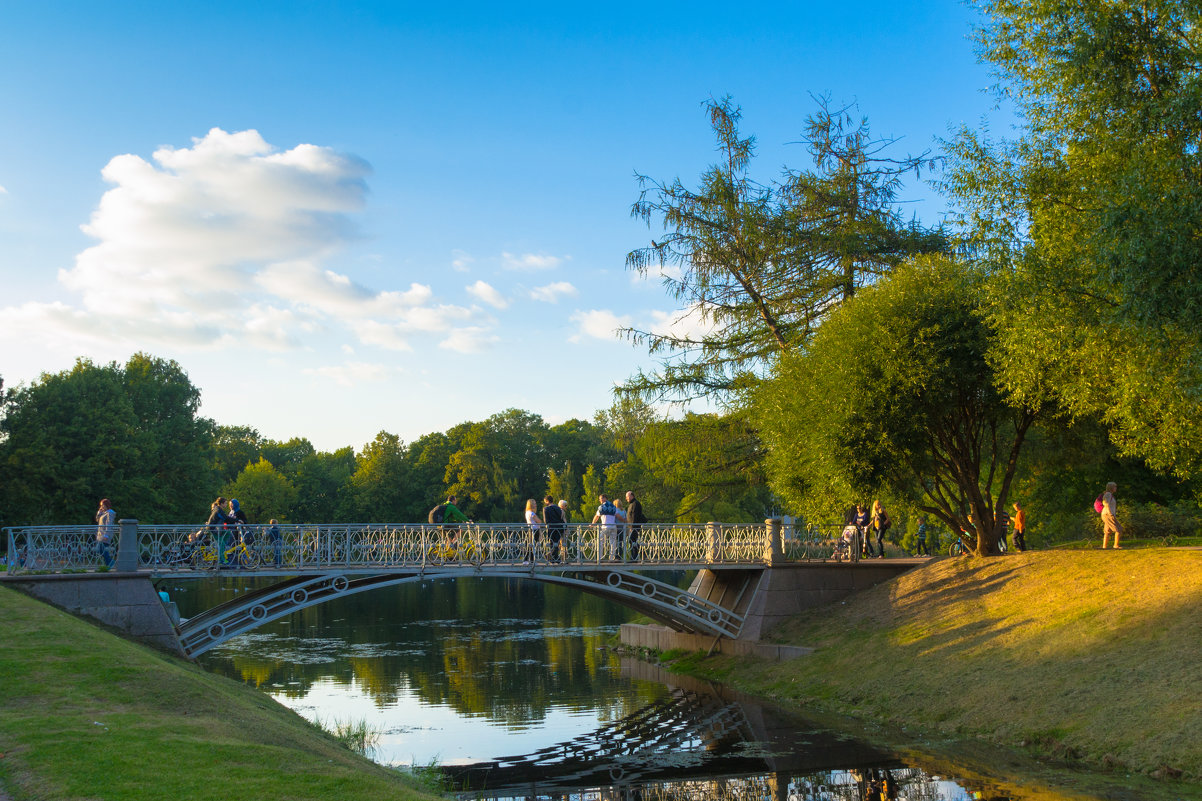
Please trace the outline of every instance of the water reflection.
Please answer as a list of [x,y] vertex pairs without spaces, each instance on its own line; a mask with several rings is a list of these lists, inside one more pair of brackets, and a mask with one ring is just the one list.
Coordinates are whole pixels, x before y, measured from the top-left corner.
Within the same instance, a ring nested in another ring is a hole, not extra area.
[[[451,784],[468,799],[761,799],[765,801],[1001,798],[995,791],[974,790],[927,773],[885,751],[717,687],[665,673],[643,662],[621,660],[605,646],[628,612],[568,588],[498,579],[458,579],[392,587],[338,599],[277,621],[209,652],[200,660],[208,669],[253,684],[313,721],[362,723],[381,735],[370,756],[384,765],[442,764]],[[253,587],[227,579],[168,587],[186,617]]]

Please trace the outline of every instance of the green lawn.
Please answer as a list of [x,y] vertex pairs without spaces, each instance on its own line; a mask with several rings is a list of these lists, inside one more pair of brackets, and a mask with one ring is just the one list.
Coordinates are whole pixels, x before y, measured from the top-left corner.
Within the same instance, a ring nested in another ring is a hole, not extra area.
[[125,640],[9,588],[0,588],[0,615],[6,623],[0,649],[0,789],[15,799],[110,799],[114,801],[213,799],[311,799],[315,801],[435,798],[409,778],[356,755],[266,695],[177,659]]

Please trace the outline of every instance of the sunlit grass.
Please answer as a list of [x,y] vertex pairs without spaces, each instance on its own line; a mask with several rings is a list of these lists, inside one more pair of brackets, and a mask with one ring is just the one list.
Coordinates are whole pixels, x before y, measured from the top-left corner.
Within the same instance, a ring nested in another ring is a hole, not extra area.
[[838,605],[796,618],[774,633],[775,640],[820,648],[814,655],[784,663],[731,665],[716,659],[693,668],[702,672],[721,663],[722,673],[747,690],[792,701],[886,718],[898,724],[987,737],[1060,757],[1077,757],[1113,768],[1154,772],[1166,765],[1190,777],[1202,777],[1202,694],[1197,692],[1197,655],[1202,652],[1202,552],[1152,548],[1086,552],[1041,551],[988,559],[940,559]]

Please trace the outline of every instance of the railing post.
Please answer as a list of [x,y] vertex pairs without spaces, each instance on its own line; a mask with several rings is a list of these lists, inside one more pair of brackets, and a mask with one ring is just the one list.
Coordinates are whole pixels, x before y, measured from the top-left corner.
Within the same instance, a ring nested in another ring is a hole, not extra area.
[[782,538],[782,522],[780,518],[769,518],[765,520],[766,532],[766,539],[764,555],[764,561],[769,566],[778,564],[784,561]]
[[137,570],[139,557],[138,519],[122,519],[118,521],[119,531],[118,550],[114,569],[119,572],[133,572]]
[[706,561],[710,563],[721,561],[721,552],[722,538],[721,534],[722,524],[717,522],[707,522],[706,527]]

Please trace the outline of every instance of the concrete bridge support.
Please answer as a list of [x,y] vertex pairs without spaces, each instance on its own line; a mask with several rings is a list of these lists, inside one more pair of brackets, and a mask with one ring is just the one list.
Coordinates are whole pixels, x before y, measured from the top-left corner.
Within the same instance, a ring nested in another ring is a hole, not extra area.
[[177,655],[184,655],[175,626],[149,577],[134,575],[114,577],[106,574],[80,574],[76,575],[49,575],[7,580],[7,584],[74,614],[85,616],[118,630],[125,636]]
[[851,564],[828,562],[799,563],[778,561],[773,567],[761,570],[700,570],[689,589],[691,594],[731,609],[745,618],[739,634],[733,639],[677,632],[663,626],[626,624],[621,627],[621,640],[624,645],[662,650],[681,649],[723,653],[751,654],[770,659],[786,659],[810,653],[812,649],[794,646],[781,646],[760,642],[771,630],[787,619],[803,612],[840,601],[855,593],[888,580],[925,562],[919,559],[892,559]]

